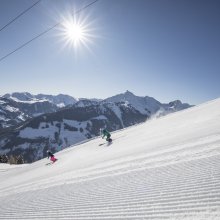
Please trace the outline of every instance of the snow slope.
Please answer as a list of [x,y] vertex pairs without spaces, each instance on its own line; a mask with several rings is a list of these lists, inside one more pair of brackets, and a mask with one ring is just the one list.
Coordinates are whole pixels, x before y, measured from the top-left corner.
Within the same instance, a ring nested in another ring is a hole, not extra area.
[[58,161],[52,165],[45,165],[49,160],[44,159],[29,165],[10,169],[6,166],[0,165],[0,177],[1,181],[0,188],[0,219],[98,219],[138,219],[161,220],[165,219],[178,220],[220,220],[220,214],[220,98],[201,105],[135,126],[113,133],[113,143],[108,146],[103,139],[98,138],[64,150],[56,154]]

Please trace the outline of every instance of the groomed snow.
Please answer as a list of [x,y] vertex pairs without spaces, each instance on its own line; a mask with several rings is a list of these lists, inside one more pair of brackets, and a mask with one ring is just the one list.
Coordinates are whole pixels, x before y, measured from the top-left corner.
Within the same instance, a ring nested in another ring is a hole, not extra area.
[[78,220],[87,219],[97,219],[101,220],[108,219],[138,219],[161,220],[165,219],[176,220],[220,220],[220,98],[213,101],[179,112],[113,133],[113,143],[109,146],[100,137],[77,146],[66,149],[56,154],[58,161],[52,165],[46,165],[48,160],[44,159],[29,165],[12,169],[4,165],[0,165],[0,177],[1,181],[0,188],[0,219],[74,219]]

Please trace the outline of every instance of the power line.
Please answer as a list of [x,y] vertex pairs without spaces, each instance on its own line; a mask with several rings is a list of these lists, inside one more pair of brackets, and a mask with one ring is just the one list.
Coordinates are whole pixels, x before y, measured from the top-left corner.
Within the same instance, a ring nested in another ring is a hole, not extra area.
[[[43,35],[47,33],[51,30],[55,28],[57,26],[61,24],[63,22],[60,22],[56,24],[44,31],[33,38],[20,46],[14,50],[4,56],[0,58],[0,62],[12,54],[21,49],[33,41],[37,39]],[[84,10],[98,1],[100,0],[96,0],[94,1],[80,9],[74,13],[71,14],[74,14],[72,15],[77,14]]]
[[24,47],[33,41],[40,37],[48,32],[52,29],[59,25],[61,23],[57,24],[41,33],[25,43],[20,46],[11,52],[4,56],[0,58],[0,62],[12,54]]
[[39,0],[36,2],[28,8],[22,12],[9,22],[0,29],[1,32],[3,29],[4,29],[16,20],[28,11],[40,2],[42,0]]

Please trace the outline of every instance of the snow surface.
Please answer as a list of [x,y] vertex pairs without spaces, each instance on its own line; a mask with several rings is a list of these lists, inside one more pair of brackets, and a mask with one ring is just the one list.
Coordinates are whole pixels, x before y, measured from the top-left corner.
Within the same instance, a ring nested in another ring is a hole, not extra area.
[[5,109],[11,112],[18,112],[20,110],[17,108],[12,107],[8,105],[4,107],[6,108]]
[[[77,143],[83,141],[88,136],[90,136],[89,132],[86,129],[89,122],[89,124],[93,123],[90,120],[81,122],[74,120],[68,120],[64,119],[62,124],[61,122],[55,121],[52,126],[52,124],[51,123],[41,122],[39,126],[39,128],[34,129],[36,128],[27,127],[22,130],[20,130],[19,135],[19,137],[29,139],[46,138],[50,138],[48,139],[53,140],[55,139],[55,135],[59,133],[59,138],[63,139],[62,140],[62,146],[57,146],[57,144],[53,145],[54,144],[50,143],[50,147],[57,148],[59,151],[61,147],[65,148],[69,146],[73,143]],[[77,129],[79,130],[74,132],[73,132],[67,129],[65,129],[65,124]],[[92,118],[94,120],[104,119],[107,120],[107,119],[104,115],[100,115],[100,116]],[[30,147],[30,143],[28,142],[29,143],[25,143],[25,148],[26,148]],[[39,146],[33,143],[31,146],[33,148],[35,148]],[[19,148],[22,145],[18,145]]]
[[0,104],[3,105],[1,104],[6,104],[6,102],[2,100],[0,100]]
[[41,137],[48,137],[52,134],[54,134],[54,133],[59,131],[59,128],[55,126],[50,126],[47,128],[43,128],[45,123],[43,122],[44,123],[40,123],[39,129],[35,129],[30,127],[26,127],[26,128],[20,131],[19,136],[22,138],[29,138],[31,139]]
[[75,219],[79,220],[86,219],[138,219],[161,220],[165,219],[176,220],[220,220],[220,99],[219,99],[179,112],[171,114],[159,119],[151,120],[145,123],[112,133],[113,143],[109,146],[100,137],[64,150],[56,154],[58,161],[52,165],[46,165],[49,160],[43,159],[32,164],[14,169],[0,165],[0,201],[0,219]]
[[122,126],[124,127],[123,121],[122,118],[122,113],[119,107],[114,103],[109,103],[108,105],[112,110],[118,118],[120,121]]
[[24,113],[23,113],[16,118],[22,121],[25,121],[26,119]]
[[64,103],[60,103],[56,105],[58,106],[57,107],[61,108],[65,107],[65,104]]
[[43,99],[39,99],[33,98],[30,100],[21,100],[15,97],[11,96],[10,95],[10,99],[16,102],[25,103],[32,104],[42,102],[46,102],[49,100]]
[[5,115],[0,115],[0,120],[6,121],[10,119],[6,119]]

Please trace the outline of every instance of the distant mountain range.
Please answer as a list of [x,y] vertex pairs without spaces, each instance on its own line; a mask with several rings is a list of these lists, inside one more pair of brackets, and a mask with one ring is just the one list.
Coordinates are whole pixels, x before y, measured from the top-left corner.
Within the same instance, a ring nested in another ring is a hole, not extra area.
[[58,107],[63,107],[74,104],[79,100],[71,96],[62,94],[56,95],[57,96],[41,94],[35,95],[30,94],[30,93],[25,92],[23,93],[17,93],[7,94],[3,95],[3,98],[5,98],[16,101],[16,102],[20,102],[32,104],[38,102],[43,102],[47,101],[52,103]]
[[79,100],[70,96],[61,94],[56,96],[40,94],[36,95],[29,94],[31,93],[23,92],[25,93],[18,93],[6,94],[0,97],[0,128],[10,127],[11,126],[16,125],[20,122],[24,122],[28,119],[47,113],[55,112],[59,109],[63,107],[70,106],[76,103]]
[[163,104],[153,98],[147,96],[143,97],[136,96],[127,90],[126,92],[103,100],[93,99],[77,99],[67,95],[60,95],[56,96],[46,95],[32,95],[29,93],[19,93],[7,94],[0,98],[0,121],[1,125],[0,136],[0,154],[22,154],[27,162],[31,162],[40,159],[46,155],[46,150],[49,148],[55,152],[74,144],[99,135],[99,129],[105,127],[111,131],[124,128],[135,124],[143,122],[152,117],[157,117],[181,110],[191,107],[189,104],[184,104],[178,100],[171,102],[167,104]]

